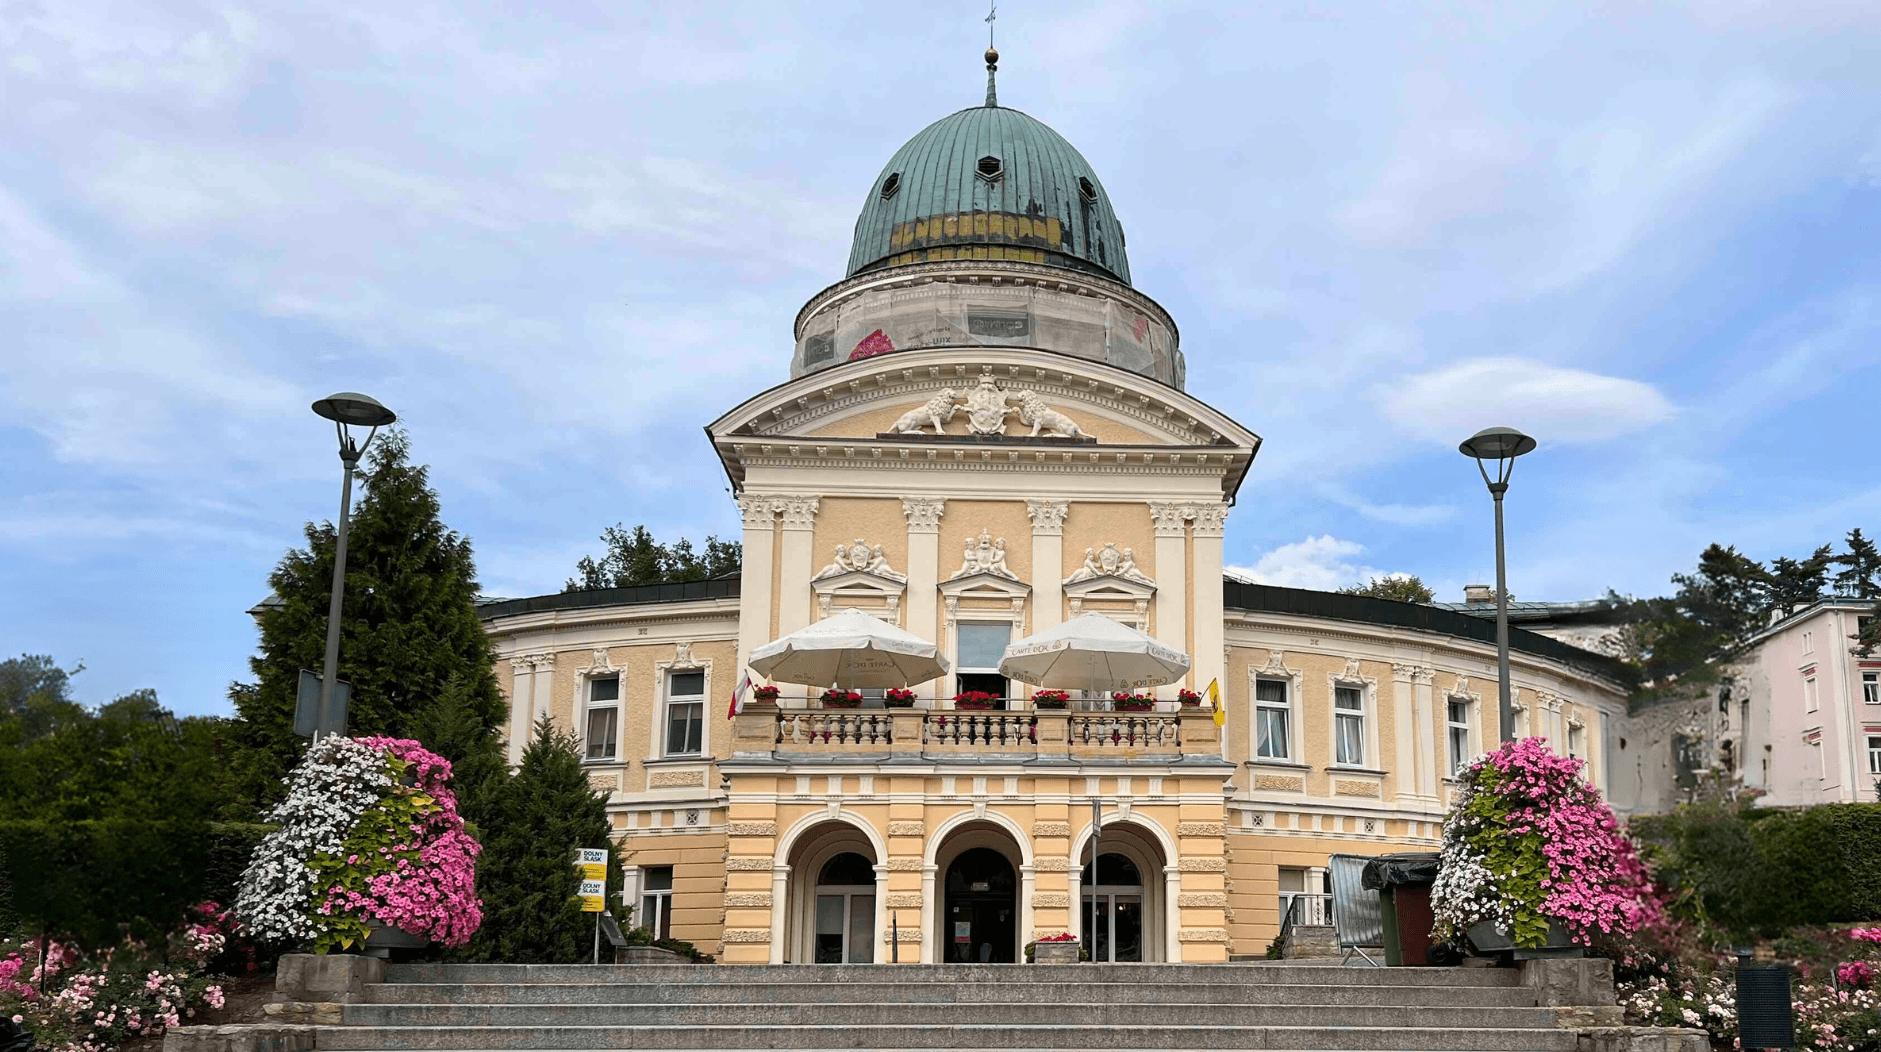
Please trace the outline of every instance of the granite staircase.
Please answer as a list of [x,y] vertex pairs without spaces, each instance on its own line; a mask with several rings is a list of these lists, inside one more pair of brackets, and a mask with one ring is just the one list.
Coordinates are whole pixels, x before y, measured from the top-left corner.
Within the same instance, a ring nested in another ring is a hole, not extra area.
[[1577,1031],[1557,1028],[1555,1009],[1541,1007],[1513,970],[1377,968],[1274,964],[774,966],[391,965],[362,1002],[343,1005],[340,1025],[319,1027],[315,1044],[319,1052],[397,1050],[432,1052],[593,1049],[1002,1049],[1241,1049],[1574,1052]]

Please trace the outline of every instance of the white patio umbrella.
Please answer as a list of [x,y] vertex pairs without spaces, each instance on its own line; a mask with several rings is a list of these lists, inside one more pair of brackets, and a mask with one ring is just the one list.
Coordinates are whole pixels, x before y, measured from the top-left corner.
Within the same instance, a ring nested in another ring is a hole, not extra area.
[[1102,614],[1087,613],[1008,645],[998,668],[1003,675],[1037,686],[1098,691],[1128,690],[1174,683],[1190,670],[1190,657]]
[[949,665],[937,646],[907,631],[852,607],[754,649],[748,663],[753,670],[776,681],[820,687],[838,686],[846,688],[902,688],[946,675]]

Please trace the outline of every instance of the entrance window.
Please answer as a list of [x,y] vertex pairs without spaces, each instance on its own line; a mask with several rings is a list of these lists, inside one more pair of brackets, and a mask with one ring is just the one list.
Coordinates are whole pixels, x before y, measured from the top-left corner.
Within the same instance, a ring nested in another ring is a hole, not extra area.
[[671,938],[671,912],[673,881],[673,866],[651,867],[645,870],[640,915],[640,925],[651,930],[655,939]]
[[1085,949],[1096,962],[1139,962],[1143,961],[1143,888],[1139,868],[1125,855],[1105,852],[1098,859],[1096,881],[1092,881],[1091,866],[1085,865],[1083,872],[1083,899],[1086,924]]
[[990,848],[972,848],[961,853],[947,869],[942,931],[943,959],[948,962],[973,963],[1015,963],[1018,931],[1016,877],[1012,864],[1003,854]]
[[814,963],[873,963],[875,936],[875,877],[873,864],[861,854],[845,852],[833,857],[823,866],[817,883],[815,900]]
[[956,692],[980,691],[1004,699],[1008,690],[1008,682],[998,669],[1005,648],[1011,641],[1012,628],[1009,622],[961,622],[956,624],[957,663]]
[[1306,892],[1307,869],[1292,867],[1279,867],[1278,874],[1280,915],[1284,921],[1290,909],[1295,895]]

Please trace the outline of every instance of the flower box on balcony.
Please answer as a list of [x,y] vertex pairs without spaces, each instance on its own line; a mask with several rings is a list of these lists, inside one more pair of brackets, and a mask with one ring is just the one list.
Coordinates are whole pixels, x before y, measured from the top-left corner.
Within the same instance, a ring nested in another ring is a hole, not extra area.
[[977,691],[969,691],[957,694],[952,698],[955,710],[970,711],[989,710],[993,708],[997,697],[989,693]]
[[892,688],[884,691],[884,701],[886,706],[892,708],[911,708],[916,700],[915,693],[911,690]]
[[1201,695],[1197,692],[1185,689],[1179,689],[1177,696],[1179,703],[1183,706],[1199,706],[1201,703]]
[[780,693],[780,688],[773,686],[760,686],[753,689],[753,697],[757,702],[766,703],[776,703]]
[[1069,693],[1061,690],[1043,690],[1035,693],[1032,699],[1034,708],[1044,710],[1060,710],[1067,709],[1069,705]]
[[839,689],[831,689],[823,692],[821,699],[824,708],[856,708],[860,706],[863,697],[859,692]]
[[1117,711],[1148,711],[1154,708],[1156,700],[1153,696],[1120,692],[1112,693],[1113,708]]

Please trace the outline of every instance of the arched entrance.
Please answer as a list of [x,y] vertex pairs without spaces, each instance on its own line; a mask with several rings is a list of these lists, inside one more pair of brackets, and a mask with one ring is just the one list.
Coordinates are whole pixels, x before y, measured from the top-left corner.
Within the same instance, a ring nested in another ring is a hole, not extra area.
[[1144,897],[1143,879],[1139,867],[1125,854],[1107,851],[1098,858],[1095,882],[1088,862],[1082,876],[1085,930],[1090,933],[1084,944],[1094,962],[1141,962],[1146,960]]
[[877,864],[875,847],[863,830],[844,822],[827,822],[804,831],[790,847],[781,961],[799,963],[874,963],[881,936],[878,918],[885,873]]
[[1157,962],[1177,959],[1179,952],[1171,943],[1175,921],[1173,882],[1175,875],[1166,862],[1166,854],[1157,834],[1131,820],[1112,814],[1105,817],[1095,875],[1090,862],[1090,828],[1082,829],[1074,847],[1075,857],[1083,863],[1074,882],[1079,906],[1075,922],[1084,948],[1096,962]]
[[960,852],[947,868],[944,879],[944,898],[941,931],[941,959],[948,962],[969,963],[1014,963],[1017,959],[1019,921],[1017,872],[1006,855],[989,847],[976,847]]

